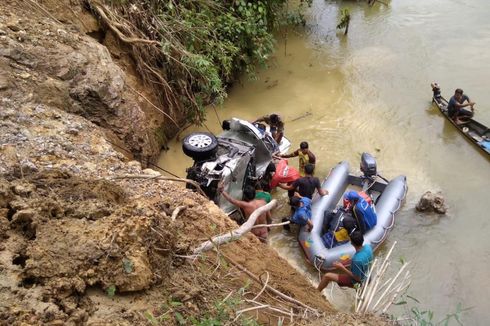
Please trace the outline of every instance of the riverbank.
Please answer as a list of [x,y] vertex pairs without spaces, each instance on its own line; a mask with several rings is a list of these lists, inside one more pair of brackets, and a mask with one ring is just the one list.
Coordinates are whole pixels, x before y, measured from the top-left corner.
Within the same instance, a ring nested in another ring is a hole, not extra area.
[[[151,105],[152,95],[146,92],[122,52],[117,54],[106,36],[102,45],[96,37],[97,22],[80,7],[52,1],[35,2],[5,1],[0,4],[0,176],[0,325],[85,325],[117,324],[123,325],[208,323],[212,321],[235,324],[250,323],[276,324],[281,319],[301,324],[342,324],[346,321],[379,325],[379,320],[337,314],[309,282],[274,251],[251,235],[198,259],[190,260],[186,258],[198,244],[212,236],[232,229],[237,226],[211,202],[178,183],[154,179],[158,174],[132,159],[151,160],[159,146],[153,134],[160,127]],[[266,290],[242,269],[248,271],[279,291],[300,303],[291,303]],[[264,307],[257,310],[257,302]]]

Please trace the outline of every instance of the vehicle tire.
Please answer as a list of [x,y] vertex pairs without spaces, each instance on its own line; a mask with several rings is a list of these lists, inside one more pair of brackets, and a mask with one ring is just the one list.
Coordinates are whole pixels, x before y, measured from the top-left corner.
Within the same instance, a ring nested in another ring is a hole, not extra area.
[[210,133],[199,132],[192,133],[184,138],[182,147],[185,154],[190,157],[197,161],[206,159],[212,156],[216,151],[218,146],[218,142],[215,136]]

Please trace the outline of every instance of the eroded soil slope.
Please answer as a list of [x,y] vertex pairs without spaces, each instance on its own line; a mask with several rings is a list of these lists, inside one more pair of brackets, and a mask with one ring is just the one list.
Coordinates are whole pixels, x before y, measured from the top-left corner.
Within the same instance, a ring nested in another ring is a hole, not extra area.
[[[116,63],[107,47],[99,43],[96,38],[88,36],[98,25],[89,14],[83,12],[80,4],[70,7],[68,1],[48,2],[49,7],[42,7],[30,1],[17,1],[7,0],[0,3],[0,88],[3,97],[16,105],[27,103],[40,103],[84,117],[104,130],[103,136],[125,149],[137,159],[145,164],[155,158],[159,153],[165,137],[163,130],[163,115],[152,107],[147,96],[142,97],[137,94],[144,91],[144,85],[139,84],[136,76],[128,69],[124,70]],[[73,22],[63,24],[48,12],[53,7],[59,10],[58,19],[71,18]],[[74,10],[79,11],[76,16]],[[112,39],[107,37],[108,43]],[[63,15],[66,11],[69,15]]]
[[[233,229],[237,226],[212,203],[178,183],[157,179],[158,172],[142,169],[140,163],[129,160],[110,143],[118,142],[139,158],[152,157],[155,148],[149,135],[153,126],[138,100],[128,95],[127,78],[119,66],[115,65],[106,48],[76,29],[55,21],[30,1],[1,1],[0,6],[0,325],[124,325],[213,323],[243,324],[248,318],[266,324],[277,324],[278,320],[303,324],[343,324],[357,319],[336,319],[327,303],[306,280],[271,249],[250,235],[197,259],[186,258],[199,243],[214,235]],[[237,266],[242,266],[271,286],[318,312],[307,311],[270,293]],[[172,220],[172,215],[178,206],[184,209]],[[260,304],[268,307],[244,311]],[[317,319],[326,314],[328,319]]]

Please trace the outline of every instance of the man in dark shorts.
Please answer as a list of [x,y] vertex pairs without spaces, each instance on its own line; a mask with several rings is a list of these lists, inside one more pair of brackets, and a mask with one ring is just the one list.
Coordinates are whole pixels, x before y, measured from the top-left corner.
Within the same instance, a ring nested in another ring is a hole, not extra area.
[[307,142],[305,141],[304,141],[300,143],[300,148],[290,154],[287,154],[279,155],[279,157],[284,158],[289,158],[298,156],[299,158],[299,171],[301,175],[301,176],[305,176],[305,166],[309,163],[314,165],[316,162],[316,158],[314,154],[309,150],[309,146]]
[[270,126],[270,131],[272,136],[276,141],[279,145],[281,141],[284,134],[284,123],[279,115],[275,114],[269,114],[271,115],[266,115],[258,118],[252,123],[264,122]]
[[309,163],[305,165],[305,176],[298,179],[289,185],[278,185],[283,189],[291,191],[293,190],[299,193],[303,197],[307,197],[311,200],[316,189],[320,195],[324,196],[328,194],[328,190],[322,188],[320,182],[318,178],[313,176],[314,170],[314,165]]
[[333,266],[340,270],[342,274],[330,272],[327,273],[323,276],[321,281],[317,288],[321,292],[332,280],[342,287],[354,287],[355,284],[364,282],[373,258],[373,253],[371,245],[367,244],[363,246],[364,239],[362,233],[359,231],[353,231],[351,235],[350,234],[351,243],[354,247],[356,251],[351,260],[350,270],[342,263],[338,261],[333,263]]
[[[474,113],[474,107],[475,103],[470,100],[468,96],[463,93],[463,90],[459,88],[455,90],[455,94],[451,98],[448,103],[447,109],[448,111],[448,116],[457,123],[460,122],[459,118],[469,118],[473,117]],[[466,110],[462,108],[467,107],[467,106],[471,106],[471,111]]]

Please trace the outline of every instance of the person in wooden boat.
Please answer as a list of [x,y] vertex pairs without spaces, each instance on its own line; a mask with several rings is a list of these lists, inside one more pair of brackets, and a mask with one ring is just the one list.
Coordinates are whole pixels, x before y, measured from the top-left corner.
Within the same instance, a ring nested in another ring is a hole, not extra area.
[[[243,192],[243,200],[238,200],[230,196],[224,189],[224,185],[222,184],[218,186],[218,191],[222,194],[224,198],[237,207],[241,209],[245,216],[245,219],[248,219],[253,212],[260,207],[266,205],[266,201],[263,199],[255,199],[256,192],[253,186],[246,186]],[[268,227],[261,227],[250,230],[261,242],[267,243],[268,234]],[[268,224],[267,217],[267,213],[264,213],[258,217],[254,225],[264,224]]]
[[311,199],[300,196],[297,192],[290,200],[290,205],[295,208],[294,214],[289,218],[290,222],[298,225],[302,226],[306,225],[309,233],[313,228],[313,224],[311,220]]
[[349,234],[355,229],[360,230],[364,234],[375,226],[377,222],[377,216],[372,202],[367,194],[361,192],[359,193],[355,191],[348,191],[344,196],[344,209],[351,214],[349,214],[344,217],[343,221],[343,225]]
[[308,142],[304,141],[300,143],[300,148],[289,154],[284,154],[277,156],[283,158],[287,158],[298,157],[299,161],[299,171],[301,176],[306,176],[305,169],[306,164],[313,164],[313,166],[316,162],[316,156],[310,151]]
[[284,123],[281,118],[278,114],[273,113],[269,115],[265,115],[256,119],[253,123],[256,124],[254,123],[264,122],[270,126],[270,131],[272,136],[276,141],[279,145],[284,135]]
[[320,196],[324,196],[328,194],[328,190],[322,188],[319,178],[313,176],[315,165],[308,163],[305,167],[305,176],[301,177],[289,185],[278,184],[283,189],[291,191],[292,190],[299,193],[302,197],[306,197],[312,199],[316,189],[320,195]]
[[322,279],[317,288],[320,292],[327,287],[329,283],[333,281],[342,287],[353,287],[357,284],[361,283],[365,280],[370,265],[373,259],[373,251],[370,244],[363,245],[364,241],[364,238],[362,234],[359,230],[355,230],[350,235],[350,240],[356,251],[350,262],[350,270],[343,263],[338,261],[333,263],[333,266],[338,269],[341,273],[337,273],[329,272],[323,275]]
[[[448,103],[447,108],[448,116],[457,123],[461,123],[465,119],[473,117],[474,113],[474,108],[475,102],[472,102],[468,96],[464,94],[462,89],[459,88],[455,90],[455,94],[451,97]],[[471,111],[466,110],[464,108],[469,106],[471,109]]]

